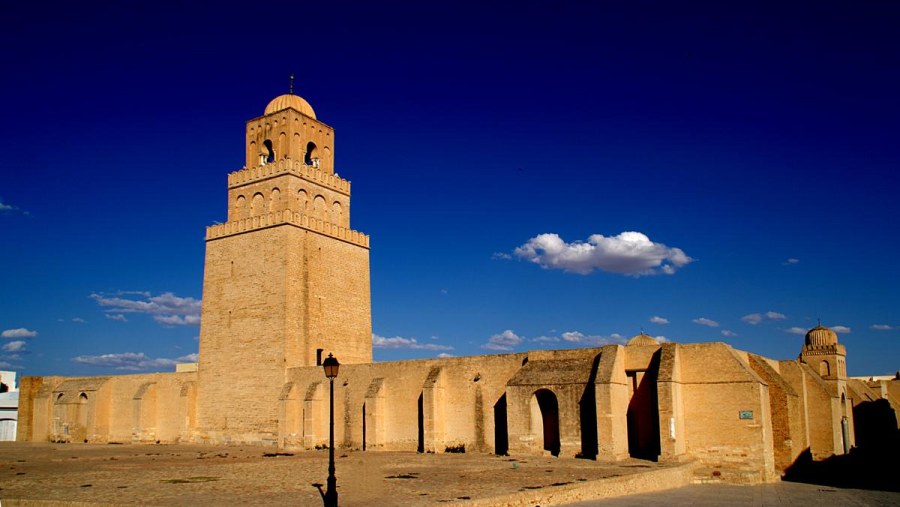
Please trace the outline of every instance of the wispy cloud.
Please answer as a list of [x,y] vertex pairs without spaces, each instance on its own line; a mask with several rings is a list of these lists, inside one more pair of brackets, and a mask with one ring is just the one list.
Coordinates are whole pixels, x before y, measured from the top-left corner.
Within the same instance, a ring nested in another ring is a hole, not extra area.
[[610,335],[590,335],[577,331],[564,332],[557,336],[540,336],[529,340],[538,343],[567,343],[578,344],[582,346],[599,346],[609,344],[623,344],[626,340],[623,336],[617,333],[613,333]]
[[884,324],[874,324],[869,327],[873,330],[882,331],[887,331],[895,329],[893,326]]
[[782,263],[782,265],[786,265],[786,266],[799,264],[800,260],[796,258],[788,258],[787,260]]
[[[90,295],[100,306],[105,308],[108,317],[114,320],[127,321],[123,314],[132,313],[150,314],[157,322],[166,325],[198,325],[200,321],[201,301],[190,297],[181,297],[169,292],[154,296],[150,292],[140,291],[122,291],[112,295],[96,293]],[[141,298],[127,297],[127,296],[138,296]]]
[[807,329],[795,326],[787,329],[785,329],[785,332],[792,334],[799,335],[804,335],[807,333]]
[[75,357],[71,360],[77,363],[110,368],[122,371],[144,371],[173,368],[177,363],[193,362],[197,362],[197,354],[190,354],[175,359],[159,358],[151,358],[147,356],[142,352],[139,353],[128,352],[124,353],[115,353],[91,356],[85,355]]
[[38,335],[37,331],[30,330],[26,328],[16,328],[14,329],[8,329],[3,331],[0,334],[3,338],[29,338],[34,337]]
[[653,316],[648,320],[652,323],[658,324],[662,325],[669,324],[669,320],[663,317],[657,316]]
[[835,333],[839,333],[848,334],[852,332],[850,327],[841,325],[834,325],[836,326],[831,326],[831,328]]
[[732,331],[727,329],[723,329],[722,331],[721,329],[721,334],[726,337],[733,337],[738,336],[738,334]]
[[705,326],[710,327],[719,327],[720,324],[718,322],[704,317],[700,317],[692,320],[694,323]]
[[767,319],[770,320],[785,320],[787,317],[782,313],[777,312],[773,311],[768,311],[764,313],[752,313],[744,316],[740,319],[747,324],[756,325]]
[[23,210],[17,206],[4,202],[0,198],[0,215],[10,215],[20,213],[24,215],[31,215],[28,211]]
[[509,351],[523,342],[524,338],[517,335],[511,330],[508,329],[499,334],[492,335],[486,344],[482,345],[482,348],[490,350]]
[[406,338],[398,336],[387,338],[373,333],[372,340],[373,348],[398,349],[428,350],[435,351],[446,351],[453,350],[453,347],[434,343],[424,343],[418,342],[416,338]]
[[552,233],[540,234],[514,250],[514,255],[519,258],[539,265],[548,269],[557,269],[580,274],[587,274],[596,269],[607,272],[635,276],[642,276],[662,273],[674,274],[676,270],[694,261],[680,249],[653,242],[644,233],[628,231],[609,237],[598,234],[591,235],[586,242],[577,241],[572,243],[565,242],[559,235]]
[[128,322],[128,319],[122,314],[110,314],[109,313],[105,314],[106,319],[123,322]]
[[492,260],[509,260],[513,258],[510,254],[501,252],[496,252],[492,254]]
[[86,320],[79,317],[75,317],[70,320],[74,323],[86,323]]
[[0,349],[6,352],[19,352],[24,351],[27,345],[25,341],[17,340],[4,344]]
[[452,354],[442,352],[437,355],[438,358],[448,358],[457,357]]

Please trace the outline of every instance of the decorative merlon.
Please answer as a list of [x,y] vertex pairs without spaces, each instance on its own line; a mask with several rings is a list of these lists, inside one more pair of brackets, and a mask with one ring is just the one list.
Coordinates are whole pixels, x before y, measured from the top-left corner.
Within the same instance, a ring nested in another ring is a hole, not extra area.
[[351,183],[343,178],[306,164],[298,160],[283,159],[273,163],[242,169],[228,174],[228,189],[284,174],[294,174],[309,181],[316,183],[343,194],[350,196]]
[[206,237],[207,241],[251,231],[284,224],[292,225],[363,247],[369,249],[369,236],[363,233],[336,225],[301,213],[285,210],[279,212],[275,212],[228,222],[207,227]]

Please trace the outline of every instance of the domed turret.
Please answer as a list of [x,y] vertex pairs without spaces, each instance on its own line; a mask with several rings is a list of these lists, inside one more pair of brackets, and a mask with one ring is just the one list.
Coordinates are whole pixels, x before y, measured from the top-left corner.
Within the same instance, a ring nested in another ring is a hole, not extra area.
[[311,118],[316,119],[315,112],[309,103],[301,97],[293,94],[284,94],[273,99],[266,107],[264,113],[266,115],[285,109],[292,108]]
[[645,346],[649,345],[656,346],[660,343],[654,338],[642,332],[640,334],[636,335],[627,341],[626,346]]
[[808,347],[812,347],[833,346],[838,344],[838,339],[836,333],[832,330],[819,324],[814,328],[808,331],[805,336],[805,345]]

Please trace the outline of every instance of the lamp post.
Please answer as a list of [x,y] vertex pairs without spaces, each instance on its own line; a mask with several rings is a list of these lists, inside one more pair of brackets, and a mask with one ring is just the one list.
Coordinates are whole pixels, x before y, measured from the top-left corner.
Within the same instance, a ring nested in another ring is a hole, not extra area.
[[336,483],[334,459],[334,378],[338,376],[339,362],[330,352],[328,356],[323,362],[322,365],[324,369],[325,375],[330,381],[330,408],[329,431],[329,463],[327,484],[327,488],[324,497],[324,507],[338,507],[338,495],[336,489]]

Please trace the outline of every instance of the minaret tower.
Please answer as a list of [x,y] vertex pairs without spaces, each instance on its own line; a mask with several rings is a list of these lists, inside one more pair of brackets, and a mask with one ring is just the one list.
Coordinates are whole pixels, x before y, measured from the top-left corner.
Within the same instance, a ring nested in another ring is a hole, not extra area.
[[820,324],[805,334],[805,342],[800,355],[801,361],[808,364],[825,380],[846,380],[846,347],[838,342],[838,337],[834,331]]
[[228,175],[228,221],[207,228],[198,379],[198,437],[215,441],[227,433],[244,441],[267,441],[278,436],[278,397],[284,385],[288,368],[315,366],[330,352],[343,363],[366,363],[372,361],[369,261],[369,237],[350,228],[350,182],[339,177],[333,170],[334,129],[319,120],[307,101],[291,93],[274,98],[266,107],[263,115],[246,123],[246,167]]
[[[855,444],[855,434],[852,408],[854,404],[847,390],[846,347],[839,343],[837,335],[833,330],[823,326],[819,323],[816,327],[808,331],[805,337],[805,342],[800,355],[800,361],[810,366],[827,383],[832,399],[831,414],[826,419],[811,423],[820,428],[823,435],[831,434],[830,443],[818,451],[823,455],[848,453]],[[833,421],[839,421],[839,426],[834,425]]]

